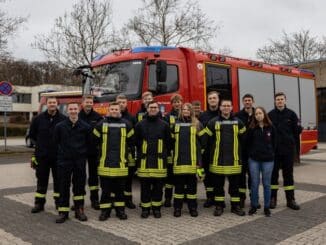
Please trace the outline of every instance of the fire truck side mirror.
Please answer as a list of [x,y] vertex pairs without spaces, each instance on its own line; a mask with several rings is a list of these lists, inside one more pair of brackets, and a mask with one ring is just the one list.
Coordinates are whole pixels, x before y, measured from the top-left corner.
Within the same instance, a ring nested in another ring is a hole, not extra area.
[[158,83],[158,86],[160,83],[164,83],[166,82],[167,74],[167,62],[163,60],[158,60],[156,63],[156,79]]

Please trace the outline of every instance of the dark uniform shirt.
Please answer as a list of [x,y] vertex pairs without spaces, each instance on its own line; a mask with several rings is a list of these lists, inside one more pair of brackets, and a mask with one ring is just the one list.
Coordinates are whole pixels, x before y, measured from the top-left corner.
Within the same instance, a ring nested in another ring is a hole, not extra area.
[[57,153],[57,147],[54,141],[54,129],[57,124],[67,118],[57,110],[57,112],[52,116],[46,111],[42,113],[35,117],[31,124],[30,129],[30,137],[36,142],[35,153],[35,157],[47,157],[52,159],[56,159]]

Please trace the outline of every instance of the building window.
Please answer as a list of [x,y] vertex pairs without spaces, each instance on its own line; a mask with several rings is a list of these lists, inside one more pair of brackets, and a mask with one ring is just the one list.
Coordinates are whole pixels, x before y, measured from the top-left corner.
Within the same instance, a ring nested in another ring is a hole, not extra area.
[[13,103],[22,103],[31,104],[31,94],[25,93],[14,93],[12,97]]
[[[176,65],[169,65],[168,63],[167,67],[167,71],[166,84],[167,88],[165,92],[165,93],[169,93],[177,91],[179,87],[179,83],[178,68]],[[151,64],[149,67],[149,87],[156,87],[156,64]]]

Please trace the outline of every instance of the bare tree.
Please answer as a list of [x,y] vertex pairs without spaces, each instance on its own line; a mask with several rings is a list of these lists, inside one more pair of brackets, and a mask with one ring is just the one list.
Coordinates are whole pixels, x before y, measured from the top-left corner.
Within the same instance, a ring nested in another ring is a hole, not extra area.
[[217,31],[219,28],[214,21],[209,19],[206,14],[202,12],[196,1],[168,0],[143,0],[143,6],[137,10],[136,15],[129,20],[125,27],[137,35],[138,39],[137,44],[154,45],[180,45],[210,50],[211,48],[210,42],[216,35]]
[[112,9],[110,0],[81,0],[73,6],[73,10],[69,13],[66,12],[63,17],[59,17],[56,19],[54,27],[48,35],[41,34],[35,37],[35,41],[32,46],[41,50],[50,62],[52,61],[62,66],[69,67],[75,67],[81,65],[90,64],[96,55],[106,53],[112,47],[111,40],[112,27],[111,16]]
[[[0,55],[2,58],[7,57],[11,54],[10,53],[7,49],[8,40],[9,38],[14,36],[17,32],[17,31],[22,24],[27,21],[27,17],[12,17],[8,16],[8,14],[0,8]],[[3,0],[0,0],[0,4],[4,2]]]
[[289,34],[284,31],[281,40],[270,40],[270,44],[258,49],[256,54],[258,58],[262,59],[266,62],[271,63],[279,63],[290,64],[312,60],[321,58],[326,57],[326,38],[324,37],[322,41],[318,41],[316,37],[311,36],[309,30],[301,30],[301,31],[294,33]]

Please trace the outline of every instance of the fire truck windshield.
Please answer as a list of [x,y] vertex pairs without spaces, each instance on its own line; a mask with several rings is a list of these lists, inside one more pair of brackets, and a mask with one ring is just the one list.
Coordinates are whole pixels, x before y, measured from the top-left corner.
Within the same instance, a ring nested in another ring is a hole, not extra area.
[[127,95],[135,95],[139,93],[141,85],[143,70],[143,61],[139,60],[134,60],[130,61],[126,61],[115,63],[108,64],[96,67],[93,68],[93,74],[92,78],[88,77],[84,85],[84,94],[91,94],[98,98],[106,95],[123,93]]

